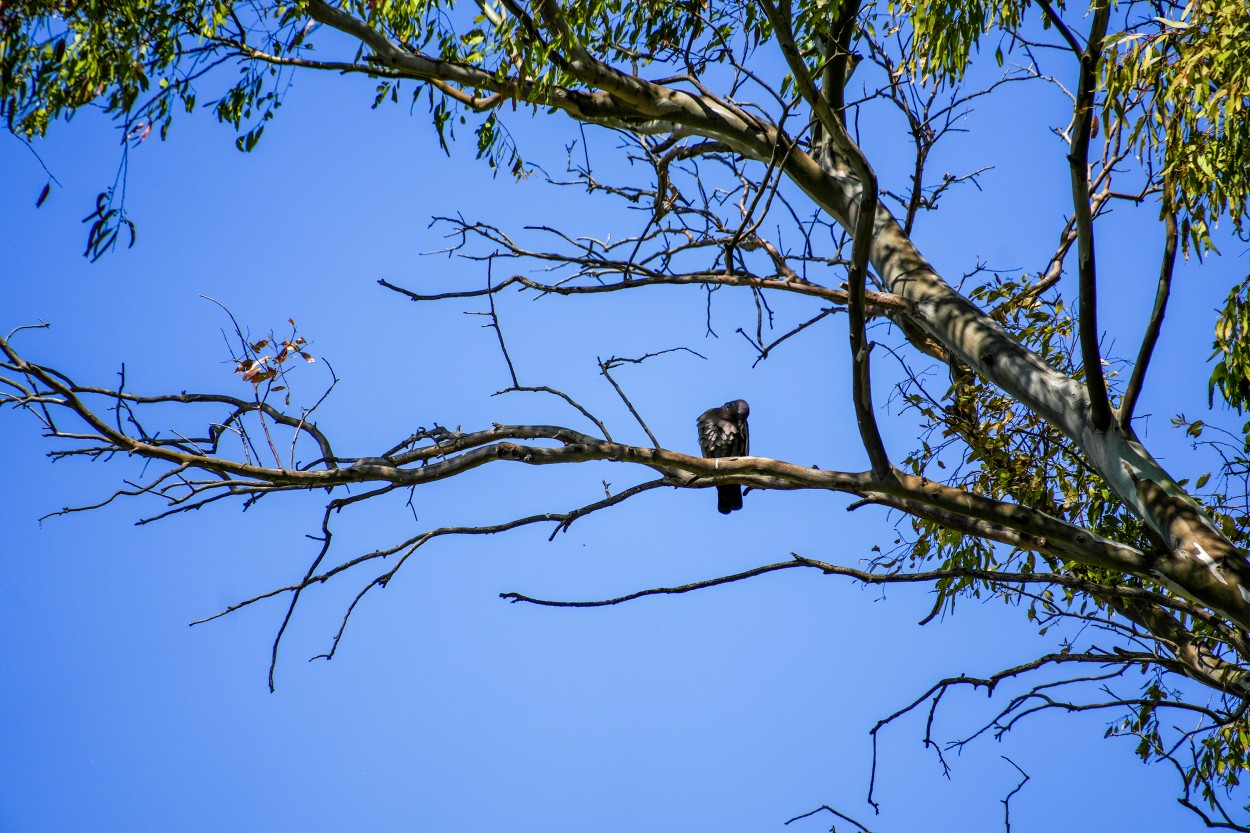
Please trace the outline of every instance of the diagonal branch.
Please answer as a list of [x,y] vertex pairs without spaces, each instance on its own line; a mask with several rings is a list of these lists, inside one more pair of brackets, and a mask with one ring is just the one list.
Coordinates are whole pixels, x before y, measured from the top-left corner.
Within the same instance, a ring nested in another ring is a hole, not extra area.
[[1042,9],[1048,22],[1056,28],[1067,43],[1074,54],[1081,56],[1084,50],[1075,34],[1054,8],[1050,0],[1037,0],[1038,4]]
[[1112,424],[1112,413],[1102,364],[1097,316],[1097,299],[1096,262],[1089,178],[1089,147],[1092,135],[1094,100],[1098,79],[1098,72],[1110,14],[1110,0],[1102,0],[1096,5],[1086,48],[1080,52],[1080,74],[1074,110],[1074,127],[1069,158],[1072,195],[1077,236],[1079,288],[1079,337],[1093,425],[1097,431],[1105,431]]
[[865,284],[878,202],[877,177],[865,156],[847,132],[840,116],[816,87],[815,83],[805,64],[790,27],[793,18],[790,0],[780,0],[776,7],[770,0],[757,0],[774,28],[775,35],[800,93],[808,103],[829,141],[840,156],[848,162],[860,187],[853,223],[852,262],[848,277],[849,294],[848,303],[849,338],[852,357],[853,401],[860,435],[869,457],[873,473],[878,479],[888,478],[893,470],[876,421],[872,403],[869,364],[870,345],[866,341],[864,305]]
[[1167,212],[1164,217],[1165,229],[1165,245],[1155,301],[1142,343],[1119,409],[1118,418],[1121,430],[1131,432],[1131,422],[1153,352],[1159,336],[1169,296],[1175,262],[1178,234],[1175,213]]

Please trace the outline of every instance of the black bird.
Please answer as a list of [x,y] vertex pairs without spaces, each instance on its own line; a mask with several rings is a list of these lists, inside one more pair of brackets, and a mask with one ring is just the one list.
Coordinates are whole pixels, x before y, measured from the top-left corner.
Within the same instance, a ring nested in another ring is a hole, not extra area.
[[[705,458],[749,456],[749,437],[748,428],[749,404],[744,400],[739,399],[725,403],[722,407],[711,408],[698,417],[697,422],[700,449]],[[724,515],[743,507],[741,486],[736,484],[718,486],[718,511]]]

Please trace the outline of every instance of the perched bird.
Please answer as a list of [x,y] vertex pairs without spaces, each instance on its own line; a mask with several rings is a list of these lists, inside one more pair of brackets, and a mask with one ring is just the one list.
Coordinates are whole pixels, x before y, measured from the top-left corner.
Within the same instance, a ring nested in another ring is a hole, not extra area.
[[[722,407],[711,408],[698,417],[697,422],[700,449],[704,457],[711,458],[749,456],[749,437],[748,428],[749,404],[744,400],[739,399],[725,403]],[[743,507],[741,487],[736,484],[718,486],[718,511],[724,515]]]

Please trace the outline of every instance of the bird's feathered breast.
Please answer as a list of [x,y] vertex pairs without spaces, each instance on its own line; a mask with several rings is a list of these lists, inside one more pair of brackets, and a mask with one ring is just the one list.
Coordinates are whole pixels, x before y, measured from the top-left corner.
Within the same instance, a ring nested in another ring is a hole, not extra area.
[[745,421],[739,419],[737,415],[724,407],[708,409],[698,418],[697,423],[700,448],[705,457],[717,457],[744,456],[748,454],[748,438]]

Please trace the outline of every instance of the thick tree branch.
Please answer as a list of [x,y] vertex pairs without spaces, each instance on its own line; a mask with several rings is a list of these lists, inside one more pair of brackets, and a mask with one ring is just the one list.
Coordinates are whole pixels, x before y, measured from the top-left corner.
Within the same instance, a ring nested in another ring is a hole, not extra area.
[[841,158],[847,160],[860,187],[852,231],[852,263],[848,277],[849,294],[848,305],[849,336],[852,359],[852,395],[859,431],[875,477],[882,479],[889,477],[893,469],[876,421],[872,400],[869,361],[870,346],[867,342],[865,330],[864,292],[878,198],[877,176],[864,155],[847,132],[840,115],[820,93],[803,60],[790,27],[793,16],[790,0],[780,0],[778,7],[769,0],[758,0],[773,28],[782,52],[800,93],[808,103],[828,140]]
[[1080,71],[1073,117],[1074,126],[1069,157],[1072,197],[1077,238],[1079,273],[1079,329],[1081,350],[1093,426],[1097,431],[1105,431],[1113,421],[1102,363],[1097,315],[1096,264],[1092,209],[1090,204],[1089,151],[1094,115],[1094,99],[1098,81],[1098,74],[1110,13],[1110,0],[1101,0],[1096,5],[1086,48],[1080,52]]
[[[1213,654],[1207,644],[1173,616],[1147,601],[1124,598],[1110,598],[1111,606],[1124,617],[1142,626],[1170,650],[1176,661],[1172,668],[1212,689],[1244,698],[1250,696],[1250,672]],[[1221,637],[1237,647],[1243,656],[1248,656],[1244,637],[1238,633],[1226,631]]]
[[1055,9],[1050,0],[1037,0],[1038,4],[1042,9],[1047,19],[1060,33],[1074,54],[1080,57],[1085,50],[1080,43],[1076,35]]

